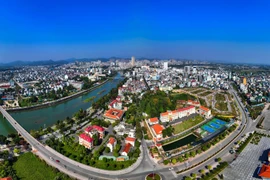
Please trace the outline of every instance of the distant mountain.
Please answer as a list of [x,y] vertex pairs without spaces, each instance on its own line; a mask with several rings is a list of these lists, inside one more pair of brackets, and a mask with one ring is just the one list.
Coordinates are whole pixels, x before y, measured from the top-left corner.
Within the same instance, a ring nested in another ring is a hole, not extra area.
[[69,63],[71,61],[65,60],[61,60],[57,61],[51,60],[44,60],[40,61],[16,61],[4,63],[0,63],[0,66],[6,67],[15,66],[29,66],[46,65],[60,65]]

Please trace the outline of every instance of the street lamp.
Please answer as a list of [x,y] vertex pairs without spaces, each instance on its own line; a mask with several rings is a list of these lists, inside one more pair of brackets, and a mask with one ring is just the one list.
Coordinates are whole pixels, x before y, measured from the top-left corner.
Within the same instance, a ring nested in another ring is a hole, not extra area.
[[153,168],[152,177],[153,175],[152,179],[155,179],[154,171],[156,166],[154,165],[153,164]]

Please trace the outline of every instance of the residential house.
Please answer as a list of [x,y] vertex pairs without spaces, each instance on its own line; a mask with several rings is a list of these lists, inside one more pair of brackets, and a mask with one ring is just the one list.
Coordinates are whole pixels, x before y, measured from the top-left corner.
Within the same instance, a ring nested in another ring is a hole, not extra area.
[[110,149],[110,152],[113,152],[113,150],[115,147],[117,142],[115,138],[114,137],[110,137],[108,143],[107,142],[107,147],[111,148]]
[[210,118],[211,116],[211,110],[206,107],[202,106],[200,106],[199,110],[198,110],[200,115],[202,115],[206,117],[206,118]]
[[154,141],[159,140],[163,139],[162,138],[162,131],[165,129],[164,126],[163,126],[159,124],[153,124],[155,125],[151,126],[151,129],[153,133],[154,139],[153,138]]
[[136,138],[130,137],[126,137],[125,140],[125,144],[126,144],[130,143],[134,148],[135,144]]
[[84,147],[88,149],[92,149],[93,145],[93,138],[92,138],[87,134],[83,133],[79,135],[79,144],[84,146]]
[[128,156],[129,151],[130,152],[132,145],[130,143],[126,143],[128,144],[125,144],[124,148],[121,154],[123,156]]
[[152,118],[148,119],[148,123],[151,125],[158,124],[159,122],[157,117]]

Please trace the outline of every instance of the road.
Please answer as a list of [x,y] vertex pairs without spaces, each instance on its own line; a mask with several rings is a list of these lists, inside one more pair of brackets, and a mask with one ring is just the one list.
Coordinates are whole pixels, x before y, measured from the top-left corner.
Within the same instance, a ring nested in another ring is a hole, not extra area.
[[[162,175],[163,179],[180,179],[187,175],[190,175],[191,172],[196,172],[200,169],[203,169],[206,165],[214,163],[214,160],[219,157],[223,157],[228,155],[228,151],[233,147],[233,143],[241,139],[242,135],[246,134],[254,130],[257,122],[250,119],[245,112],[244,107],[240,100],[235,91],[231,88],[230,92],[233,94],[239,108],[242,114],[242,120],[240,126],[241,130],[237,130],[220,143],[214,148],[212,148],[205,153],[205,155],[201,155],[194,158],[185,163],[175,166],[174,171],[169,171],[168,168],[161,165],[156,164],[150,156],[149,153],[146,142],[142,139],[141,155],[135,164],[128,168],[123,170],[117,171],[108,171],[95,168],[79,163],[66,157],[54,150],[47,146],[42,144],[34,138],[22,127],[0,106],[0,110],[3,115],[16,130],[20,134],[25,138],[35,151],[38,156],[43,159],[49,164],[72,177],[83,180],[92,178],[97,179],[128,179],[132,180],[139,179],[143,179],[146,174],[156,171]],[[181,170],[198,163],[204,160],[208,157],[216,153],[216,152],[222,149],[220,152],[210,158],[205,162],[197,166],[192,169],[182,173],[177,176],[174,172]],[[58,163],[55,161],[57,160],[61,161]],[[49,159],[53,157],[53,160]],[[234,140],[230,142],[233,138]]]

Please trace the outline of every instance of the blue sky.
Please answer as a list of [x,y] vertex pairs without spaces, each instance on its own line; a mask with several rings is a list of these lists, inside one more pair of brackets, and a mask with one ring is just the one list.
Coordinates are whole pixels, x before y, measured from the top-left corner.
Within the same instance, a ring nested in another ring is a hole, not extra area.
[[251,1],[247,0],[201,1],[190,0],[166,1],[133,1],[129,0],[121,1],[79,1],[30,1],[20,1],[1,1],[0,10],[0,62],[19,60],[36,60],[57,59],[92,57],[109,57],[113,56],[128,57],[133,55],[137,57],[178,58],[185,58],[207,60],[217,60],[231,62],[270,63],[270,0]]

